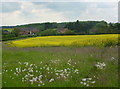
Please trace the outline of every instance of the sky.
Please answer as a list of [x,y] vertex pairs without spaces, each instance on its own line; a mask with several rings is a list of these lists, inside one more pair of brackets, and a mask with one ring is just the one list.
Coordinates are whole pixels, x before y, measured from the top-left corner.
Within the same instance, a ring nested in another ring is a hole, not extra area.
[[64,2],[60,2],[53,0],[49,0],[49,2],[48,2],[45,0],[43,1],[45,2],[40,1],[38,2],[34,0],[34,2],[30,1],[29,2],[24,0],[23,2],[22,0],[19,2],[16,0],[4,0],[4,2],[0,2],[0,6],[2,6],[2,8],[0,11],[0,18],[2,18],[2,22],[0,22],[0,26],[12,26],[25,24],[34,23],[51,22],[66,22],[79,20],[80,21],[99,21],[103,20],[109,22],[118,22],[118,1],[116,0],[109,0],[109,2],[103,2],[106,0],[97,0],[100,2],[95,2],[95,0],[79,0],[81,1],[74,0],[74,2],[68,1],[70,2],[68,2],[64,0]]

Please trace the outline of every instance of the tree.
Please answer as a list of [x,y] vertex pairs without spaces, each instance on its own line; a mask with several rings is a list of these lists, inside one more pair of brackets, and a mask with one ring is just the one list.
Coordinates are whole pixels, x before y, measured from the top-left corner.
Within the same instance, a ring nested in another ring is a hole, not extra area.
[[17,37],[18,37],[20,32],[20,28],[14,28],[13,32],[12,30],[12,34],[13,34]]
[[108,24],[104,21],[102,21],[98,23],[91,29],[89,31],[90,34],[104,34],[108,32]]

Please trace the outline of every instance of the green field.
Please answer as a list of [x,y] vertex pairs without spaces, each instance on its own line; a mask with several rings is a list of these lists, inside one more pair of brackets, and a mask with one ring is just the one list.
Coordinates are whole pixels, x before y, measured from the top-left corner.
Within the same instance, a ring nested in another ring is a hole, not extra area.
[[11,32],[15,29],[13,28],[4,28],[1,30],[6,30],[10,32]]
[[44,47],[24,48],[8,47],[3,42],[3,55],[2,53],[3,60],[2,58],[3,67],[2,65],[3,71],[3,81],[2,83],[3,87],[117,87],[118,85],[118,47],[106,47],[102,48],[94,47],[80,47],[82,48],[75,47],[71,48],[65,47]]

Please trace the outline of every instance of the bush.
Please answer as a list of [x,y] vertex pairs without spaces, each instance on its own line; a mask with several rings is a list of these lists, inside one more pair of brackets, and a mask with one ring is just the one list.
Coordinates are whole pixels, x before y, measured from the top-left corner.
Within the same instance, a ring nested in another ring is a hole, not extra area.
[[46,36],[57,35],[57,33],[56,29],[49,29],[45,30],[41,32],[41,36]]

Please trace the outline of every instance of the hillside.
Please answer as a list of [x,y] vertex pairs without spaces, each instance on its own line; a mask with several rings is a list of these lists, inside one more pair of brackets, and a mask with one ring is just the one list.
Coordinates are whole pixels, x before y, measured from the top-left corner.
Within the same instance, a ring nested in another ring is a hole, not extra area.
[[78,21],[78,20],[74,22],[68,22],[58,23],[54,22],[52,23],[48,22],[44,23],[38,23],[22,25],[14,26],[2,26],[2,34],[3,32],[2,37],[3,39],[2,40],[4,41],[17,39],[30,37],[43,36],[48,36],[65,35],[88,35],[105,34],[116,34],[120,33],[120,23],[108,23],[104,21]]

